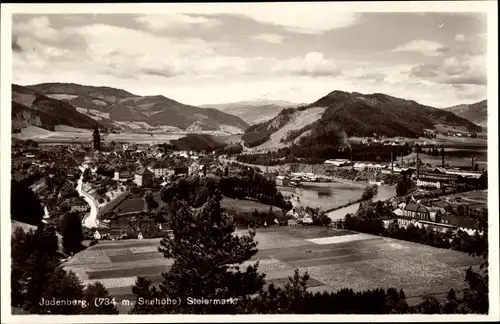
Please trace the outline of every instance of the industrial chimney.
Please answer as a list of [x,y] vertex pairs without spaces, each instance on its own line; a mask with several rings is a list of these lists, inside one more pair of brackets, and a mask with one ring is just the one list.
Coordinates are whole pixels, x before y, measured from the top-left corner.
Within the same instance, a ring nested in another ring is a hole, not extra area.
[[471,160],[471,170],[474,170],[474,155],[472,155]]
[[391,150],[391,175],[393,175],[394,171],[394,165],[393,161],[394,163],[393,158],[393,153]]
[[442,166],[444,169],[445,165],[445,157],[444,152],[444,148],[442,145],[441,150],[442,162]]
[[419,178],[419,147],[417,143],[416,148],[416,177],[418,181]]
[[354,163],[353,158],[352,149],[349,145],[350,153],[350,157],[352,170],[354,171]]
[[401,152],[401,165],[402,167],[404,163],[403,158],[403,152]]

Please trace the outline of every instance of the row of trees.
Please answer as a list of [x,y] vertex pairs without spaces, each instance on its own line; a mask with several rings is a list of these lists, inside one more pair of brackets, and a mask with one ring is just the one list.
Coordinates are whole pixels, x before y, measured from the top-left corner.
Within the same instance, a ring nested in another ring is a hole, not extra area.
[[381,217],[388,214],[388,210],[380,201],[374,205],[362,206],[355,215],[347,214],[344,220],[338,223],[338,227],[371,234],[378,235],[429,245],[440,248],[447,248],[469,253],[480,254],[487,249],[488,242],[487,219],[487,210],[484,209],[476,215],[479,229],[483,234],[481,236],[478,230],[472,235],[460,230],[454,232],[450,230],[444,233],[427,228],[420,227],[410,224],[406,227],[400,227],[395,221],[386,228],[385,228]]
[[238,156],[239,162],[263,165],[277,165],[301,161],[305,163],[322,163],[327,159],[351,159],[351,149],[353,159],[359,161],[367,161],[390,162],[392,151],[394,159],[401,154],[406,155],[412,152],[412,148],[408,145],[395,147],[379,144],[364,145],[362,144],[353,144],[350,150],[343,150],[344,142],[337,139],[333,141],[331,136],[339,137],[337,130],[326,131],[323,133],[317,129],[318,134],[314,137],[302,137],[299,143],[272,152],[257,154],[243,154]]
[[[53,228],[46,228],[39,226],[36,231],[25,232],[22,228],[17,228],[12,236],[11,266],[11,305],[33,314],[118,314],[117,310],[114,304],[101,305],[94,302],[95,298],[104,298],[111,300],[108,292],[100,282],[84,287],[76,275],[72,272],[65,271],[60,263],[61,254],[59,253],[58,238]],[[63,301],[80,301],[79,303]]]

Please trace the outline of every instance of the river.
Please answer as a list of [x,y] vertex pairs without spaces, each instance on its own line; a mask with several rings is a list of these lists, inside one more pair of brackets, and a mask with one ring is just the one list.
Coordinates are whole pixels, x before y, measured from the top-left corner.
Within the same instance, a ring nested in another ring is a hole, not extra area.
[[89,228],[93,228],[98,227],[99,223],[97,219],[98,208],[97,203],[91,196],[83,191],[83,171],[89,167],[84,165],[80,167],[82,173],[78,181],[76,190],[79,194],[90,206],[90,213],[84,218],[82,223],[85,227]]
[[[344,218],[346,214],[350,213],[353,214],[359,209],[360,203],[356,203],[343,208],[337,209],[326,214],[333,221],[337,221]],[[384,201],[396,196],[396,188],[394,187],[380,186],[379,185],[377,195],[371,200],[376,201]]]

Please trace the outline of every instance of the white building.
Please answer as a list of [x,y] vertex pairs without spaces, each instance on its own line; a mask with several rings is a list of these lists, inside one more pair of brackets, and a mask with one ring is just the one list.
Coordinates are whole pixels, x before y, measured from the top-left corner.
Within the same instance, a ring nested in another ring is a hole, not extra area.
[[323,163],[326,164],[333,165],[338,167],[351,165],[351,161],[346,159],[330,159],[332,160],[327,160]]
[[441,188],[441,183],[438,181],[430,181],[420,180],[421,179],[417,180],[417,186],[420,187],[430,187]]

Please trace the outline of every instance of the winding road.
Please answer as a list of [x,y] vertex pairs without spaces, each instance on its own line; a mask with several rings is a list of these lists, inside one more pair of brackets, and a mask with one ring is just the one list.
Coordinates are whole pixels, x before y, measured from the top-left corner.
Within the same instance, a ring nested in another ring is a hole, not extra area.
[[88,228],[93,228],[98,227],[99,223],[97,219],[97,215],[99,209],[97,201],[89,194],[83,190],[83,176],[84,170],[88,168],[85,164],[79,167],[82,173],[78,181],[76,190],[83,199],[89,204],[91,209],[89,214],[85,216],[82,222],[83,225]]

